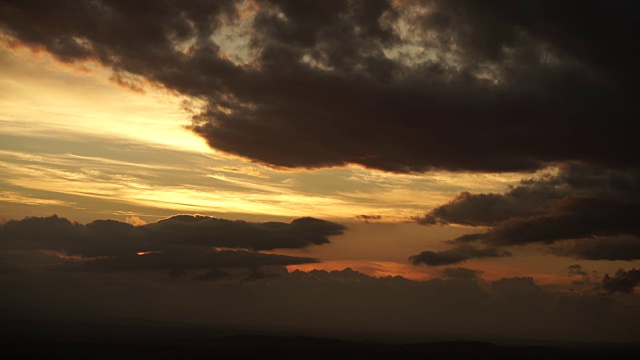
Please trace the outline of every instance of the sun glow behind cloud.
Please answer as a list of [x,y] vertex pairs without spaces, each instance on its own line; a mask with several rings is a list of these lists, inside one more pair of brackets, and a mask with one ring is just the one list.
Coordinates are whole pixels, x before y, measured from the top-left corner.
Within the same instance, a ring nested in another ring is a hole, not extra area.
[[0,81],[0,87],[4,95],[0,98],[0,117],[3,121],[2,134],[17,134],[41,137],[80,136],[84,134],[99,134],[106,137],[129,139],[196,152],[213,152],[203,140],[184,127],[188,124],[189,110],[181,106],[188,99],[153,86],[144,86],[144,92],[123,88],[110,79],[109,71],[96,66],[92,68],[61,65],[45,54],[36,54],[24,49],[4,49],[0,52],[1,64],[6,75]]
[[[201,104],[200,100],[177,95],[134,77],[116,76],[95,64],[60,64],[48,55],[17,47],[5,47],[0,54],[0,64],[8,75],[0,80],[3,95],[0,99],[0,135],[3,139],[3,147],[0,151],[0,166],[3,170],[2,181],[9,190],[3,199],[6,210],[19,199],[30,199],[20,203],[69,209],[70,215],[81,210],[112,214],[117,217],[132,216],[131,208],[153,209],[151,220],[177,212],[257,215],[263,218],[311,216],[350,221],[364,214],[375,214],[383,222],[406,221],[443,202],[462,190],[501,191],[508,185],[516,183],[523,175],[518,173],[488,174],[433,172],[428,175],[387,173],[355,166],[314,170],[283,170],[262,166],[235,156],[226,155],[211,149],[202,138],[185,128]],[[65,200],[51,199],[57,194]],[[241,22],[227,26],[245,26]],[[229,51],[237,51],[230,42]]]
[[[2,182],[12,188],[2,200],[13,204],[18,199],[31,199],[21,204],[52,205],[103,212],[98,208],[108,201],[119,209],[114,215],[131,214],[124,210],[129,206],[163,210],[165,216],[177,212],[239,213],[281,217],[314,216],[337,219],[352,219],[361,214],[378,214],[382,221],[404,221],[440,203],[469,185],[489,191],[502,189],[520,179],[520,174],[493,175],[433,173],[428,176],[386,173],[355,166],[317,170],[279,170],[254,164],[240,158],[219,153],[209,147],[203,139],[185,128],[199,100],[186,98],[144,83],[138,92],[122,85],[122,79],[114,79],[108,71],[94,65],[61,65],[47,55],[18,48],[3,48],[0,60],[7,76],[0,80],[0,118],[3,147],[0,151],[0,166],[3,170]],[[74,197],[75,201],[50,199],[51,193]],[[37,198],[34,192],[50,192],[49,197]]]

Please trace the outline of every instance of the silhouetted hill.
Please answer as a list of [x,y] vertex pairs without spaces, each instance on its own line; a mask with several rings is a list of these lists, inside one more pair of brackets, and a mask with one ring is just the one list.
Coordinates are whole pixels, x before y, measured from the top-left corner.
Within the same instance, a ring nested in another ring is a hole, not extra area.
[[640,359],[640,349],[636,346],[597,346],[571,349],[566,348],[539,346],[505,346],[485,342],[463,341],[451,341],[409,344],[372,343],[305,336],[280,336],[257,334],[241,334],[241,330],[194,324],[181,324],[147,321],[139,319],[129,319],[122,321],[100,322],[86,322],[50,320],[0,320],[1,347],[0,358],[7,359],[225,359],[449,359],[539,359],[547,357],[567,359]]

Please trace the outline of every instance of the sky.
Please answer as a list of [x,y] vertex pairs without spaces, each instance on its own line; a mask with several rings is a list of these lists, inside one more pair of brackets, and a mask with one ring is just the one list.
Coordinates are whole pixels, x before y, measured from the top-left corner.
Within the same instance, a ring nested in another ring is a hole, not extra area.
[[550,340],[636,342],[640,334],[640,266],[640,169],[635,142],[638,138],[636,88],[639,60],[632,45],[639,42],[638,2],[472,1],[290,1],[5,1],[0,1],[0,297],[1,317],[140,317],[157,320],[393,333],[438,333]]

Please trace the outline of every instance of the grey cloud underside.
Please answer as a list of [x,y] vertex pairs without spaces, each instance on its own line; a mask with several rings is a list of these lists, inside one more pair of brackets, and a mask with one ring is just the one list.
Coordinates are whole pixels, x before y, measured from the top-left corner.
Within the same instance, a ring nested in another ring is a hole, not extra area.
[[[572,163],[561,166],[558,174],[545,176],[540,178],[523,180],[519,186],[512,188],[504,194],[477,194],[463,193],[449,203],[438,207],[415,221],[424,225],[436,225],[455,224],[487,227],[486,231],[464,235],[450,241],[455,247],[440,253],[427,252],[433,261],[422,261],[427,264],[436,264],[438,256],[455,260],[449,254],[464,253],[464,249],[474,244],[492,248],[500,248],[513,245],[540,244],[547,246],[551,254],[591,260],[640,260],[640,224],[637,219],[640,212],[640,171],[627,169],[616,169]],[[460,256],[463,261],[468,257]]]
[[[178,215],[155,223],[137,227],[113,220],[97,220],[85,225],[54,216],[44,218],[26,218],[22,220],[13,220],[0,225],[0,261],[11,267],[45,266],[53,269],[71,271],[125,271],[168,270],[173,277],[185,274],[187,270],[209,269],[210,273],[197,275],[200,280],[212,279],[214,274],[221,275],[221,269],[246,269],[318,262],[313,258],[261,253],[255,251],[288,248],[298,248],[329,243],[328,236],[342,234],[345,229],[342,225],[313,218],[300,218],[288,223],[274,222],[254,223],[238,220],[234,221],[203,216]],[[77,258],[61,260],[56,254]],[[11,254],[20,257],[20,261],[13,259]],[[53,251],[54,255],[47,255],[46,251]],[[221,247],[228,250],[215,249]]]
[[[550,1],[532,2],[409,2],[394,6],[385,1],[262,1],[250,26],[247,52],[254,54],[244,65],[233,61],[210,35],[241,16],[233,1],[162,2],[148,1],[99,1],[90,2],[56,1],[2,1],[0,24],[6,33],[21,44],[47,51],[66,63],[95,60],[113,69],[117,76],[133,74],[186,95],[206,100],[208,106],[193,118],[192,130],[204,137],[212,147],[275,166],[294,167],[320,167],[354,163],[373,168],[399,172],[439,169],[483,171],[533,170],[553,161],[579,160],[636,167],[632,145],[637,133],[633,120],[638,114],[631,91],[638,74],[633,44],[638,42],[637,2],[604,3],[592,1],[577,4]],[[421,14],[414,10],[429,9]]]

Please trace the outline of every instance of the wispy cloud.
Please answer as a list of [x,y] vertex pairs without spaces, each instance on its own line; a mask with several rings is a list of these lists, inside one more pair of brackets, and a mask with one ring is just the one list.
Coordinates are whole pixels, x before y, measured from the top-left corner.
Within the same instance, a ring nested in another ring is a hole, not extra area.
[[54,199],[49,199],[33,197],[26,196],[20,193],[8,191],[0,191],[0,201],[22,204],[39,205],[50,205],[71,206],[75,203]]

